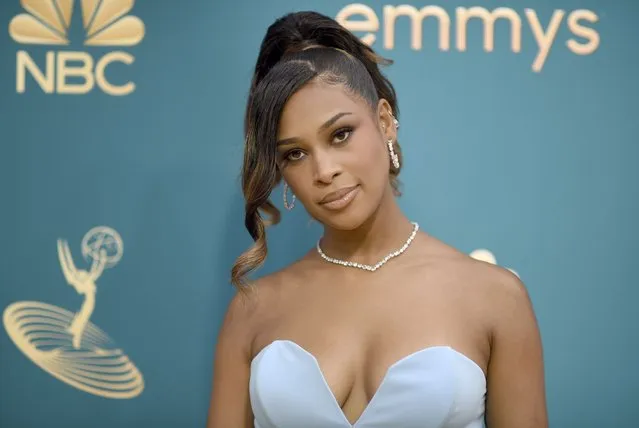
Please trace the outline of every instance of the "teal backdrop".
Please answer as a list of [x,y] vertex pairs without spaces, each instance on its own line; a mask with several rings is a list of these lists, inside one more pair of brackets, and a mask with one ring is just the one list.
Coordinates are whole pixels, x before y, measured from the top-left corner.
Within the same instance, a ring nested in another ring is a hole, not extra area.
[[[405,155],[401,207],[425,230],[466,253],[514,270],[528,287],[540,325],[544,348],[550,426],[560,428],[634,428],[639,420],[639,343],[638,284],[634,258],[639,252],[637,221],[639,214],[639,82],[639,5],[636,1],[570,0],[447,1],[391,3],[367,0],[359,5],[337,0],[235,1],[103,0],[94,13],[91,1],[5,0],[0,4],[0,232],[0,308],[4,319],[0,335],[0,427],[204,427],[208,407],[216,336],[233,290],[228,277],[233,260],[251,243],[243,224],[243,201],[239,181],[243,147],[242,116],[252,69],[265,28],[280,14],[309,8],[336,17],[342,12],[350,29],[396,63],[385,70],[397,89],[400,108],[400,139]],[[280,268],[314,245],[322,230],[297,206],[269,234],[269,257],[259,276]],[[493,38],[484,24],[497,15]],[[282,208],[280,187],[272,198]],[[421,22],[419,10],[432,14]],[[464,24],[468,10],[476,15]]]

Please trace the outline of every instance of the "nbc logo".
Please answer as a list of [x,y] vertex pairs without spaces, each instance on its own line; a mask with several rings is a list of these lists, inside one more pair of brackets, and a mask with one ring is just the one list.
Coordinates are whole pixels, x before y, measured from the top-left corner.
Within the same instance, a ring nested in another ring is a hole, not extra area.
[[[105,71],[111,63],[118,62],[128,65],[134,63],[134,58],[130,53],[118,50],[110,52],[99,58],[95,58],[87,52],[75,51],[46,51],[46,62],[43,70],[26,50],[18,50],[17,54],[16,93],[24,93],[26,89],[26,76],[28,72],[46,94],[85,94],[91,91],[96,84],[105,94],[121,96],[131,94],[135,89],[135,85],[132,81],[119,86],[107,80]],[[138,17],[126,15],[131,11],[135,0],[80,0],[82,13],[82,22],[85,33],[84,46],[134,46],[143,39],[145,31],[144,23]],[[52,45],[57,46],[69,44],[69,30],[72,20],[75,0],[21,0],[21,5],[27,13],[22,13],[14,17],[9,24],[9,34],[17,43],[30,45]]]

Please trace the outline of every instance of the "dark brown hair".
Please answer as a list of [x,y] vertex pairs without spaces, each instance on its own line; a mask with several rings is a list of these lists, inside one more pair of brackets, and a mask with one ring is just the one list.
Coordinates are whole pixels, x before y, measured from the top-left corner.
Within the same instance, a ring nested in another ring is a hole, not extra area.
[[[398,119],[399,115],[395,90],[390,82],[379,70],[379,65],[393,64],[390,60],[381,57],[333,19],[316,12],[299,12],[286,15],[278,19],[269,27],[261,44],[248,97],[244,121],[245,143],[244,161],[242,171],[242,186],[245,199],[245,226],[254,241],[253,245],[238,257],[231,271],[232,284],[242,291],[247,285],[243,277],[263,264],[267,253],[265,227],[279,223],[280,212],[269,199],[271,192],[281,179],[276,160],[276,141],[280,115],[288,99],[303,86],[315,78],[329,84],[342,85],[349,93],[362,99],[375,111],[379,99],[385,99],[391,107],[393,115]],[[399,170],[389,165],[391,184],[396,195],[400,195],[398,178]],[[395,141],[395,151],[401,159],[401,149]]]

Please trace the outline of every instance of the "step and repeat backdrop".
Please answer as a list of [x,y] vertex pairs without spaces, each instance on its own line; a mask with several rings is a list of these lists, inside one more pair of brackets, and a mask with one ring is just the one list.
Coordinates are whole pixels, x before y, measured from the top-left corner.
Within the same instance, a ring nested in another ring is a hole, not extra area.
[[[331,16],[395,63],[384,70],[397,89],[401,115],[400,139],[405,156],[401,207],[426,231],[474,257],[509,268],[527,284],[538,317],[544,344],[550,426],[561,428],[632,428],[639,417],[638,314],[639,285],[632,260],[638,252],[639,188],[639,78],[639,5],[635,0],[382,1],[292,0],[288,1],[134,0],[3,0],[0,9],[0,121],[0,313],[0,427],[203,427],[208,409],[215,341],[227,303],[235,292],[229,281],[231,263],[251,242],[243,224],[243,203],[239,180],[243,146],[243,111],[255,58],[267,25],[286,12],[312,9]],[[258,275],[266,274],[294,260],[316,242],[322,231],[301,208],[283,214],[282,223],[269,232],[269,259]],[[282,208],[280,187],[272,198]]]

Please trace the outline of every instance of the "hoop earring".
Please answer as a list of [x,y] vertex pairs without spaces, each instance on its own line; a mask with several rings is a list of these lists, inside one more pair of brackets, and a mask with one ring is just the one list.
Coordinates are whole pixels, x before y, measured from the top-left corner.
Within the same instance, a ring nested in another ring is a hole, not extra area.
[[387,142],[392,163],[395,169],[399,169],[400,165],[398,156],[394,151],[393,144],[393,140],[391,139],[390,138]]
[[287,183],[285,181],[284,185],[283,194],[284,207],[288,210],[292,210],[295,204],[296,198],[295,194],[291,192],[292,194],[292,200],[291,204],[288,204],[287,195],[289,187]]

